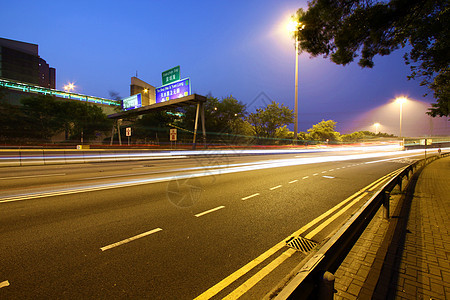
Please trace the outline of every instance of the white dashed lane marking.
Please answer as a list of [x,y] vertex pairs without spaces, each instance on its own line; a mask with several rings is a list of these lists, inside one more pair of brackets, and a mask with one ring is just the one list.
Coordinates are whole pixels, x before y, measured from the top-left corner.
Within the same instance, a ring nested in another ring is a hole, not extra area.
[[157,228],[150,231],[146,232],[140,234],[124,240],[114,243],[104,247],[100,248],[102,252],[103,251],[108,250],[115,247],[125,244],[137,239],[147,236],[160,231],[162,230],[161,228]]
[[256,194],[253,194],[249,196],[241,198],[241,200],[245,200],[261,195],[258,193],[254,193]]
[[323,176],[321,177],[331,179],[335,178],[336,177],[330,176]]
[[195,217],[199,217],[210,213],[221,209],[225,208],[225,206],[221,206],[214,208],[201,213],[195,215]]
[[305,179],[309,178],[309,176],[305,176],[301,179]]
[[276,186],[269,189],[271,190],[274,190],[279,188],[283,186],[281,185]]
[[290,181],[289,184],[291,184],[299,181],[297,180],[292,180],[294,181]]
[[6,287],[10,285],[9,281],[7,279],[6,281],[0,282],[0,288]]

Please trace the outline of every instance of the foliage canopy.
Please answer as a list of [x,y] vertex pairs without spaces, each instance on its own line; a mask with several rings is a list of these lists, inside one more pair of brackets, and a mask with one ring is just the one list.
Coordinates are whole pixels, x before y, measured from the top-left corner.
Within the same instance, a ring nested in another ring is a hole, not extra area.
[[48,141],[56,134],[61,132],[65,132],[66,139],[74,139],[79,140],[83,134],[84,140],[94,139],[99,134],[111,130],[112,123],[103,112],[101,108],[90,104],[74,101],[58,101],[50,96],[38,95],[40,96],[31,96],[21,99],[22,106],[14,106],[4,102],[0,106],[0,112],[2,128],[7,130],[1,134],[2,139],[11,140],[33,140],[41,142]]
[[301,48],[314,56],[322,55],[329,58],[337,64],[345,65],[354,61],[359,56],[359,66],[372,68],[374,64],[373,60],[376,55],[388,55],[394,51],[409,44],[412,48],[405,56],[406,64],[410,65],[411,71],[410,79],[421,78],[421,85],[425,85],[434,92],[434,97],[437,101],[427,113],[432,116],[449,116],[450,82],[450,36],[449,32],[450,24],[450,5],[448,0],[314,0],[309,3],[306,13],[301,8],[297,12],[296,17],[305,27],[297,32]]
[[324,121],[326,120],[323,120],[317,124],[313,125],[313,127],[309,129],[308,130],[310,139],[312,140],[321,141],[339,141],[341,140],[340,135],[340,133],[335,131],[335,129],[337,122],[330,120]]
[[[249,128],[249,124],[242,119],[247,115],[246,107],[243,103],[232,96],[230,96],[220,99],[208,94],[204,109],[207,133],[208,137],[206,139],[219,142],[230,142],[236,139],[238,135],[244,135],[248,134]],[[191,129],[194,128],[194,123],[196,112],[196,106],[187,106],[183,109],[184,115],[181,124],[182,127]]]
[[264,108],[258,108],[255,113],[250,114],[247,119],[249,123],[253,126],[253,129],[257,137],[270,138],[275,138],[277,134],[281,127],[293,123],[294,119],[294,114],[292,109],[290,109],[282,104],[281,105],[274,101],[273,101]]

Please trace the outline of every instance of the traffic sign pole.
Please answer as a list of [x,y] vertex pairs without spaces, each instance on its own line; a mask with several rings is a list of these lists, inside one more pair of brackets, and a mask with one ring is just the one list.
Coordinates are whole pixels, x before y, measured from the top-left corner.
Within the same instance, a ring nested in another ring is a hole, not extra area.
[[126,135],[128,138],[128,145],[130,145],[131,128],[132,127],[127,127],[126,130]]
[[173,128],[171,130],[170,128],[169,136],[171,144],[171,148],[172,146],[172,142],[175,142],[175,147],[176,149],[177,137],[177,129]]

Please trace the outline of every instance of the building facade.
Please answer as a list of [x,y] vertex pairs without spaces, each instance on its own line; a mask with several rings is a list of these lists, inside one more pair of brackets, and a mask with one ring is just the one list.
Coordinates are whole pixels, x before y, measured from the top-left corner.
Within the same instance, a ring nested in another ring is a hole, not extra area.
[[142,106],[146,106],[157,103],[156,102],[156,91],[155,87],[151,85],[136,77],[131,77],[130,92],[130,96],[141,93],[142,97]]
[[24,42],[1,38],[0,39],[0,78],[12,80],[54,89],[56,85],[56,72],[55,68],[50,67],[48,63],[38,55],[38,45]]

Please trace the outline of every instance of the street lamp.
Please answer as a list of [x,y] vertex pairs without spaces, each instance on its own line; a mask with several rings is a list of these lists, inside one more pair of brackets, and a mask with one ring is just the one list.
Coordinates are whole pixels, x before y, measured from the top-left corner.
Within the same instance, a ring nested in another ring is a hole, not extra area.
[[299,38],[298,31],[304,28],[305,25],[296,21],[292,19],[288,23],[287,27],[288,31],[295,35],[295,46],[296,44],[295,56],[296,60],[295,61],[295,96],[294,103],[295,101],[294,112],[294,117],[295,121],[294,126],[294,139],[295,143],[297,141],[298,129],[298,67],[299,45]]
[[75,86],[73,83],[69,83],[64,86],[64,89],[66,92],[70,92],[74,90]]
[[399,136],[401,139],[402,135],[402,108],[403,104],[407,101],[407,98],[403,97],[396,98],[396,103],[400,104],[400,113],[399,130]]
[[380,125],[380,123],[376,122],[378,123],[374,123],[373,125],[375,128],[375,134],[378,134],[378,129]]

